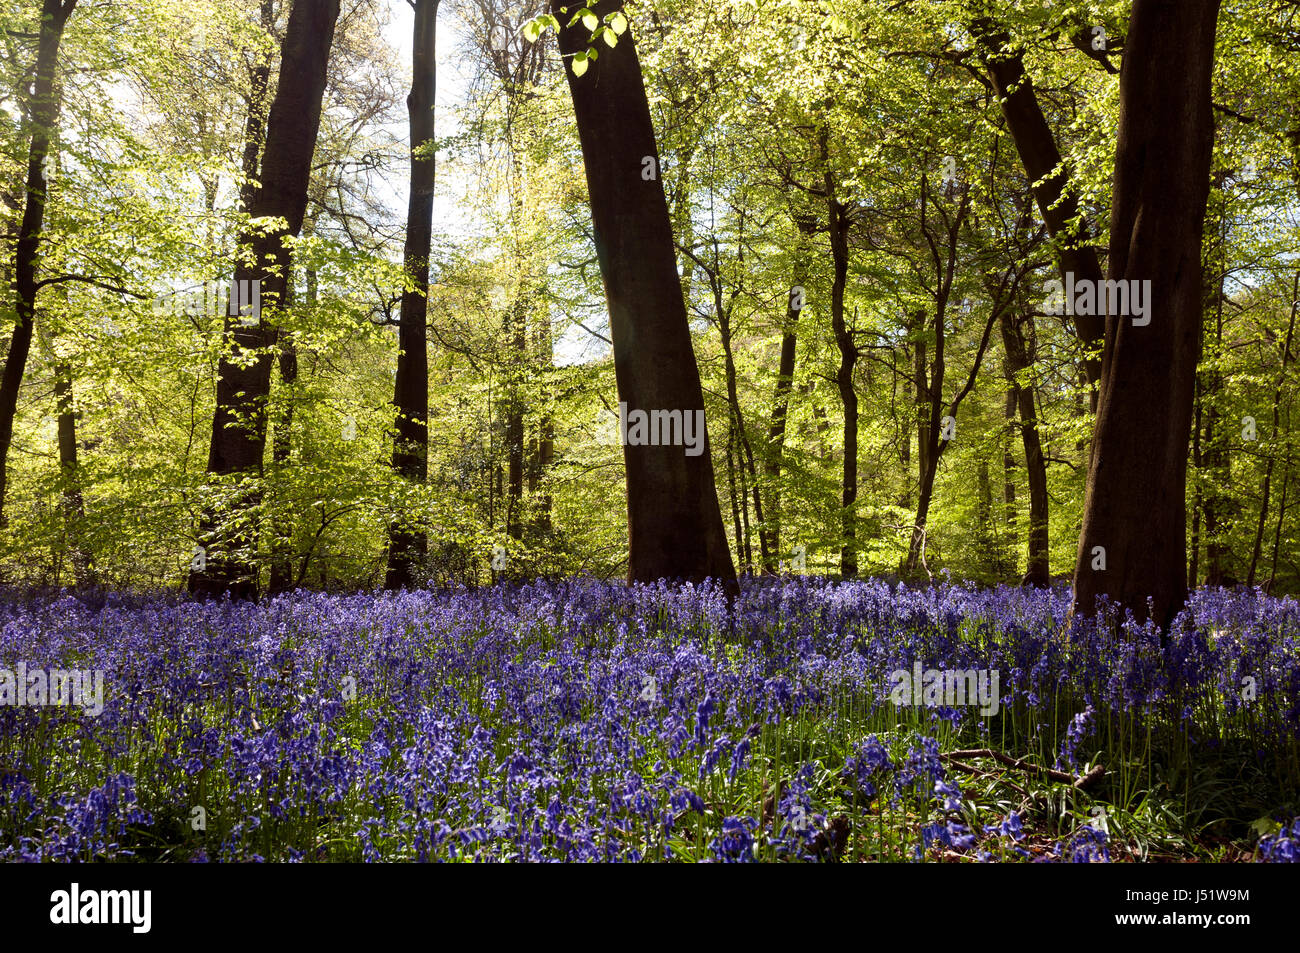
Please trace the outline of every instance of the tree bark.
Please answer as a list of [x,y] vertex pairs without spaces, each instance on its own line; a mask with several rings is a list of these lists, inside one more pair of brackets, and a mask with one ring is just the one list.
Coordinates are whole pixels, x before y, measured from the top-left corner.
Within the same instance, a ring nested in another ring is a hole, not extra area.
[[1083,522],[1074,579],[1075,611],[1090,615],[1103,595],[1142,618],[1167,626],[1186,598],[1186,469],[1196,369],[1199,358],[1202,308],[1201,247],[1214,132],[1210,93],[1219,0],[1189,4],[1171,0],[1134,0],[1120,83],[1120,106],[1108,279],[1151,282],[1146,326],[1135,326],[1129,316],[1108,313],[1097,424],[1091,449]]
[[328,57],[339,12],[339,0],[295,0],[282,44],[280,82],[269,114],[260,186],[250,207],[250,219],[283,218],[286,228],[246,230],[240,237],[234,287],[260,288],[261,314],[227,317],[225,331],[229,349],[220,362],[208,470],[211,476],[238,479],[227,513],[208,507],[200,518],[200,538],[206,552],[203,567],[191,570],[189,591],[210,596],[226,592],[238,598],[256,597],[258,585],[256,520],[248,515],[257,504],[266,440],[266,404],[278,335],[272,313],[282,307],[291,267],[291,253],[287,240],[300,234],[305,212],[311,164],[319,128]]
[[[552,0],[551,11],[561,20],[560,40],[583,154],[597,251],[609,310],[619,397],[629,411],[676,410],[704,419],[704,401],[676,261],[653,126],[631,28],[618,38],[615,48],[604,47],[583,76],[575,75],[571,57],[587,50],[591,33],[580,23],[570,24],[563,0]],[[683,446],[624,445],[629,524],[629,580],[715,578],[734,592],[736,579],[721,516],[706,432],[702,437],[700,455],[688,456]],[[621,0],[605,0],[594,7],[601,17],[622,9]]]
[[4,525],[4,504],[7,487],[7,460],[12,438],[18,398],[31,348],[38,285],[39,251],[43,237],[47,192],[45,167],[59,114],[59,98],[54,85],[63,30],[78,0],[43,0],[37,57],[27,112],[30,117],[31,139],[28,152],[25,206],[16,241],[13,268],[17,321],[12,334],[0,386],[0,525]]

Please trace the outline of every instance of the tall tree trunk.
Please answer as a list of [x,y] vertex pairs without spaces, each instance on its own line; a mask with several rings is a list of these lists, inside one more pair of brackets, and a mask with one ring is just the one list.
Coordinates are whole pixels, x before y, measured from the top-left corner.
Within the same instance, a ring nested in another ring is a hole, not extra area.
[[18,398],[32,341],[38,283],[39,249],[43,234],[47,194],[45,167],[59,114],[59,99],[55,86],[59,50],[65,26],[78,0],[43,0],[37,57],[27,112],[30,117],[31,139],[28,154],[25,206],[16,241],[13,268],[17,321],[14,327],[0,385],[0,525],[4,524],[4,503],[7,486],[7,460],[12,438]]
[[832,330],[840,357],[836,380],[843,411],[843,433],[844,453],[842,471],[840,574],[846,579],[858,574],[856,511],[858,488],[859,403],[853,379],[858,357],[858,348],[852,332],[845,321],[845,297],[849,259],[847,207],[835,199],[835,180],[830,165],[828,134],[824,126],[820,133],[821,160],[823,167],[829,240],[832,258],[831,315]]
[[[1049,548],[1048,500],[1045,463],[1039,434],[1033,387],[1020,384],[1019,375],[1031,367],[1031,360],[1022,331],[1015,318],[1012,308],[1008,307],[1000,315],[1000,327],[1014,399],[1020,415],[1020,429],[1025,457],[1030,500],[1027,568],[1022,584],[1044,586],[1050,583],[1048,552]],[[1033,321],[1027,315],[1024,321]]]
[[291,267],[291,252],[286,240],[300,233],[305,212],[312,157],[319,128],[328,57],[339,12],[339,0],[295,0],[282,44],[280,82],[269,114],[260,186],[250,208],[250,219],[283,218],[288,228],[281,230],[249,230],[240,236],[234,287],[260,290],[261,314],[227,317],[225,332],[230,348],[220,361],[208,470],[211,476],[240,479],[227,513],[208,508],[200,519],[200,538],[206,552],[202,568],[192,569],[189,582],[191,593],[211,595],[227,592],[236,597],[256,597],[258,585],[256,521],[249,514],[257,504],[266,440],[266,404],[277,336],[273,312],[281,309]]
[[[403,265],[407,282],[402,294],[397,375],[394,386],[395,436],[392,465],[398,477],[416,485],[426,482],[428,447],[428,388],[427,319],[429,272],[435,180],[434,115],[436,80],[436,20],[439,0],[416,0],[413,36],[413,80],[408,102],[411,145],[410,191]],[[427,552],[427,535],[399,516],[390,524],[386,588],[404,589],[414,584],[416,568]]]
[[[565,0],[552,0],[551,9],[561,22],[560,38],[584,159],[597,250],[609,308],[618,394],[628,411],[675,410],[704,419],[703,395],[675,260],[674,245],[651,118],[631,29],[622,35],[614,48],[604,48],[582,77],[573,72],[572,57],[587,50],[591,33],[579,22],[570,25]],[[734,592],[736,579],[721,518],[706,431],[698,455],[690,456],[682,446],[633,445],[624,440],[629,526],[629,578],[635,582],[677,577],[697,581],[712,577]],[[603,0],[594,7],[602,17],[621,9],[621,0]]]
[[1186,598],[1186,470],[1195,378],[1200,346],[1202,300],[1201,249],[1214,132],[1210,93],[1219,0],[1189,4],[1173,0],[1134,0],[1120,81],[1120,107],[1108,279],[1151,282],[1145,326],[1136,326],[1126,315],[1108,314],[1096,432],[1092,444],[1083,520],[1074,581],[1076,612],[1091,614],[1103,594],[1139,617],[1167,626]]

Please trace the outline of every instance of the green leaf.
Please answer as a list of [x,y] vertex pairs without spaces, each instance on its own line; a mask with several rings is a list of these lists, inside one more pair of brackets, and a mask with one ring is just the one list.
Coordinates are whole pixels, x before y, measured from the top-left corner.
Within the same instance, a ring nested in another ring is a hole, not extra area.
[[575,76],[580,77],[585,74],[588,68],[588,57],[587,53],[583,52],[574,55],[571,62],[572,69]]
[[601,35],[607,46],[611,48],[615,47],[618,41],[616,34],[610,28],[606,27],[601,29]]
[[615,34],[620,36],[627,30],[628,22],[624,14],[620,11],[609,16],[607,19],[608,24]]
[[584,10],[581,15],[582,23],[588,30],[592,31],[596,30],[599,25],[599,19],[594,13],[589,10]]
[[534,19],[524,25],[523,32],[525,39],[530,43],[536,42],[541,33],[542,27],[539,19]]

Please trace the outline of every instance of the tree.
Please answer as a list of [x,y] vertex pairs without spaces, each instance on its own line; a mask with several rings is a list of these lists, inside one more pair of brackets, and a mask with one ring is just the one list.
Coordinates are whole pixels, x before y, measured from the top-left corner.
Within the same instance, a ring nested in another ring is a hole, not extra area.
[[1091,448],[1084,514],[1074,578],[1076,611],[1090,614],[1103,594],[1142,618],[1165,626],[1182,606],[1187,591],[1185,490],[1187,458],[1201,330],[1201,247],[1214,133],[1211,93],[1218,0],[1188,4],[1172,0],[1135,0],[1120,81],[1120,109],[1111,218],[1108,281],[1149,282],[1148,314],[1140,320],[1108,306],[1096,431]]
[[[394,388],[396,419],[392,465],[397,476],[420,485],[427,479],[428,437],[428,362],[426,332],[435,171],[434,138],[434,101],[436,85],[436,19],[439,0],[414,0],[413,77],[408,103],[411,143],[410,191],[403,262],[406,281],[402,294],[398,365]],[[390,524],[386,588],[397,589],[412,585],[414,567],[427,551],[427,535],[404,525],[398,520]]]
[[259,288],[260,312],[245,300],[243,314],[227,317],[225,331],[230,346],[221,359],[207,471],[211,476],[236,478],[235,492],[229,499],[230,512],[220,513],[210,506],[201,519],[200,536],[204,543],[204,559],[191,571],[190,592],[205,594],[228,592],[237,597],[255,597],[258,587],[257,536],[254,512],[266,441],[266,408],[278,331],[267,315],[282,307],[291,270],[291,241],[301,230],[307,203],[307,190],[320,119],[329,53],[339,12],[339,0],[296,0],[290,15],[281,52],[280,80],[266,125],[266,142],[259,187],[249,209],[250,220],[240,238],[232,288]]
[[[589,48],[596,16],[603,16],[609,29],[625,24],[621,0],[604,0],[593,5],[594,15],[574,20],[576,9],[554,0],[550,8],[560,24],[559,43],[564,56],[585,167],[596,245],[610,318],[618,393],[630,421],[632,412],[675,414],[682,421],[704,419],[704,401],[676,264],[670,219],[660,174],[660,164],[639,59],[629,30],[597,55]],[[629,579],[636,581],[677,578],[699,581],[709,577],[734,587],[735,575],[720,513],[706,431],[696,456],[680,445],[623,444],[628,489]]]
[[8,459],[19,393],[32,343],[37,294],[41,286],[37,277],[47,201],[46,172],[59,111],[59,99],[55,83],[60,48],[66,24],[78,0],[43,0],[35,70],[26,107],[31,133],[26,176],[26,200],[15,247],[13,273],[17,317],[0,383],[0,519],[2,523]]

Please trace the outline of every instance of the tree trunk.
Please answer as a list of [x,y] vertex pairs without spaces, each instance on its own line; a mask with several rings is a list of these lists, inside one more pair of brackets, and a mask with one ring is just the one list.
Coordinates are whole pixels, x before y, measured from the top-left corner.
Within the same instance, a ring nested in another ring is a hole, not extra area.
[[816,218],[810,215],[796,215],[795,220],[801,239],[793,271],[793,284],[787,299],[787,309],[783,326],[782,344],[768,435],[769,452],[765,472],[767,486],[766,519],[760,532],[765,572],[776,573],[781,555],[781,476],[790,396],[792,392],[797,348],[797,321],[806,302],[805,284],[808,272],[806,243],[816,229]]
[[[972,25],[972,32],[983,50],[985,64],[999,99],[1003,115],[1028,179],[1033,183],[1033,192],[1041,214],[1056,245],[1062,278],[1071,271],[1076,280],[1099,281],[1102,275],[1096,251],[1091,245],[1076,197],[1067,190],[1069,179],[1068,171],[1061,166],[1061,156],[1050,128],[1039,104],[1032,81],[1024,69],[1022,52],[1009,49],[1011,40],[1006,31],[989,18],[979,18]],[[1101,370],[1101,361],[1095,353],[1101,348],[1105,331],[1104,317],[1075,315],[1073,319],[1077,335],[1089,354],[1083,363],[1089,384],[1095,389]]]
[[[1205,585],[1212,587],[1233,584],[1224,566],[1230,554],[1223,538],[1233,501],[1227,489],[1230,482],[1230,441],[1232,428],[1223,421],[1220,406],[1225,388],[1224,376],[1216,360],[1222,354],[1224,287],[1228,265],[1226,261],[1226,221],[1222,193],[1213,192],[1206,216],[1212,216],[1212,226],[1205,230],[1214,234],[1213,242],[1205,250],[1204,259],[1213,270],[1206,277],[1204,317],[1213,337],[1213,353],[1216,359],[1204,373],[1196,394],[1204,416],[1204,443],[1198,466],[1204,466],[1208,480],[1198,482],[1205,490],[1198,495],[1204,515],[1205,555]],[[1189,585],[1196,585],[1196,575],[1190,575]]]
[[1247,587],[1254,587],[1257,565],[1260,558],[1270,500],[1270,486],[1276,462],[1277,443],[1280,432],[1280,414],[1284,389],[1286,370],[1291,358],[1291,348],[1298,310],[1300,306],[1300,275],[1294,285],[1292,308],[1282,352],[1272,410],[1272,424],[1270,446],[1270,455],[1262,485],[1260,512],[1246,582]]
[[1020,384],[1019,375],[1030,368],[1031,361],[1023,334],[1015,319],[1012,308],[1005,308],[999,318],[1012,393],[1020,416],[1020,429],[1025,457],[1030,500],[1027,570],[1022,580],[1025,585],[1048,586],[1050,582],[1048,551],[1049,546],[1048,501],[1045,463],[1040,440],[1033,387]]
[[1111,222],[1110,280],[1151,281],[1145,326],[1135,326],[1129,316],[1108,313],[1097,424],[1091,449],[1083,522],[1074,580],[1076,612],[1094,613],[1098,596],[1104,595],[1141,618],[1167,626],[1186,598],[1186,467],[1201,327],[1201,246],[1214,133],[1210,94],[1218,0],[1188,4],[1173,0],[1134,0],[1120,83],[1120,112]]
[[[427,320],[429,271],[435,179],[434,156],[436,67],[436,20],[439,0],[416,0],[413,37],[413,79],[408,104],[411,145],[410,189],[403,265],[408,285],[402,290],[398,364],[394,390],[396,417],[392,467],[398,477],[413,484],[423,484],[427,478],[428,436],[428,385]],[[427,552],[427,535],[398,515],[390,524],[386,589],[408,588],[416,582],[415,571]]]
[[1015,470],[1018,464],[1012,449],[1012,439],[1016,429],[1016,417],[1019,406],[1018,390],[1015,386],[1009,367],[1004,369],[1008,378],[1008,385],[1004,405],[1004,414],[1006,421],[1006,430],[1003,443],[1004,503],[1005,523],[1009,539],[1015,540],[1017,521]]
[[262,313],[227,317],[225,330],[230,350],[220,361],[208,470],[212,476],[238,479],[227,513],[208,507],[200,519],[200,536],[205,552],[203,567],[191,570],[189,591],[210,596],[226,592],[241,598],[256,597],[258,586],[256,522],[249,514],[256,505],[266,442],[266,410],[277,330],[266,312],[281,309],[291,266],[291,254],[285,239],[299,235],[305,212],[311,164],[319,127],[328,58],[339,10],[339,0],[295,0],[282,46],[280,82],[269,114],[260,186],[250,208],[250,218],[284,218],[285,230],[248,230],[240,237],[234,287],[259,290]]
[[843,443],[841,517],[841,576],[848,579],[858,574],[856,510],[858,487],[858,471],[859,403],[853,379],[858,357],[858,347],[844,317],[849,256],[847,207],[835,199],[835,180],[830,165],[828,134],[823,126],[820,135],[821,160],[823,167],[829,240],[832,258],[831,311],[832,330],[840,357],[836,378],[837,386],[843,409]]
[[[675,260],[673,238],[660,174],[661,169],[639,61],[630,29],[621,36],[614,48],[603,47],[583,77],[573,73],[572,57],[587,50],[590,33],[581,23],[570,24],[564,0],[552,0],[551,10],[561,21],[560,39],[584,158],[597,251],[609,309],[618,392],[629,413],[677,410],[703,422],[703,395]],[[672,578],[700,581],[712,577],[734,592],[736,579],[721,518],[706,430],[693,457],[686,447],[623,443],[627,480],[630,581]],[[621,10],[621,0],[598,3],[601,16]]]
[[11,445],[18,398],[32,341],[38,284],[39,248],[43,235],[47,193],[45,167],[59,114],[59,98],[54,87],[59,51],[65,25],[76,4],[76,0],[43,0],[37,57],[27,112],[30,117],[31,139],[28,154],[25,206],[16,241],[13,268],[17,320],[10,340],[9,349],[0,383],[0,525],[4,524],[4,503],[7,486],[7,457]]

